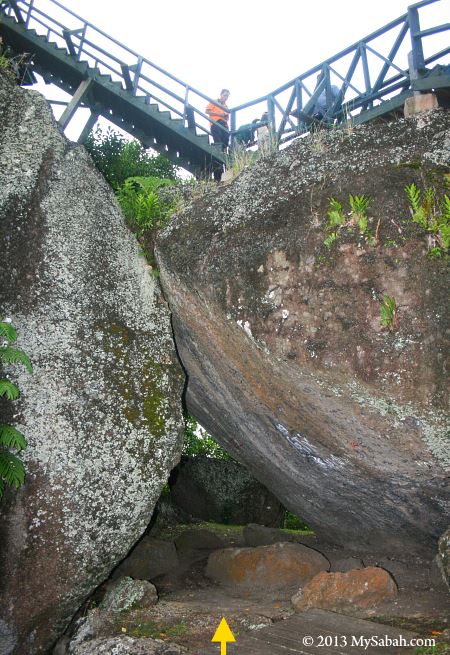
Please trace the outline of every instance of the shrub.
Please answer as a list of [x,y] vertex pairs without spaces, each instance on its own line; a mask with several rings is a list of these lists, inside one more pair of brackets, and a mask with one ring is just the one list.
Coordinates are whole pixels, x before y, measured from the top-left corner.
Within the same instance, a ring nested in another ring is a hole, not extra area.
[[139,238],[145,231],[163,227],[175,209],[177,202],[176,197],[163,199],[158,193],[163,187],[175,185],[175,180],[153,177],[129,177],[117,191],[117,196],[123,212],[130,226]]
[[226,460],[231,459],[229,454],[201,427],[193,417],[185,414],[185,432],[183,448],[182,454],[193,457],[200,455],[205,455],[212,458]]
[[156,177],[177,180],[177,168],[167,159],[161,155],[150,155],[142,145],[136,140],[130,140],[109,127],[105,132],[98,125],[96,130],[89,135],[84,145],[91,156],[97,168],[103,175],[110,185],[116,190],[130,177]]

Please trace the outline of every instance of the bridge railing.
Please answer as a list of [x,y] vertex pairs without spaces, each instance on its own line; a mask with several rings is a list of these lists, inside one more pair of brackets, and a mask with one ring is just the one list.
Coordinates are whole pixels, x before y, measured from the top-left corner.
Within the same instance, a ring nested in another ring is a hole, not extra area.
[[182,118],[187,126],[201,133],[209,133],[209,121],[204,109],[211,98],[134,51],[68,9],[57,0],[0,0],[0,9],[39,34],[46,36],[47,40],[63,48],[77,60],[87,62],[89,66],[97,68],[100,73],[110,75],[113,81],[120,82],[123,88],[138,96],[144,96],[148,103],[157,103],[160,109],[169,111],[173,117]]
[[[245,110],[248,119],[252,110],[254,119],[267,111],[270,126],[278,141],[284,141],[308,130],[308,123],[303,118],[312,115],[319,97],[324,93],[327,99],[327,110],[323,119],[330,123],[346,121],[392,97],[414,87],[414,81],[426,73],[426,68],[431,64],[449,62],[450,46],[440,49],[426,48],[424,41],[441,32],[450,33],[450,23],[441,24],[424,30],[420,30],[419,9],[423,14],[427,6],[441,0],[424,0],[409,7],[405,14],[275,90],[269,94],[233,108],[231,114],[231,129],[233,133],[241,121],[240,117]],[[320,82],[316,80],[320,73]]]
[[[420,18],[428,6],[445,0],[423,0],[410,6],[405,14],[266,95],[232,108],[230,127],[233,136],[239,125],[267,113],[270,128],[279,143],[308,130],[308,124],[304,119],[312,114],[322,92],[327,98],[325,120],[343,122],[414,86],[414,81],[423,75],[430,64],[443,61],[450,52],[450,46],[440,50],[424,48],[425,43],[436,34],[450,30],[450,23],[420,30]],[[185,125],[196,132],[209,134],[209,122],[204,110],[211,98],[171,74],[80,17],[56,0],[0,0],[0,8],[18,21],[44,35],[78,60],[86,62],[119,83],[133,95],[146,97],[147,102],[158,104],[159,108],[170,112],[172,117],[182,118]],[[321,80],[317,84],[317,75],[321,73]]]

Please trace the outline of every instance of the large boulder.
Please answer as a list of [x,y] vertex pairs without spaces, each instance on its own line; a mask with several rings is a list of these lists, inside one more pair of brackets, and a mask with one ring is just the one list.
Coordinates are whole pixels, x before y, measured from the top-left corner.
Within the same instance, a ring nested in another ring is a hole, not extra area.
[[113,574],[114,579],[124,576],[128,576],[142,580],[150,580],[171,570],[177,567],[179,562],[175,546],[173,542],[158,539],[148,535],[145,535],[132,550],[129,554],[119,565],[115,570]]
[[183,423],[180,402],[183,380],[171,337],[170,316],[157,282],[150,276],[134,238],[125,225],[112,191],[95,169],[84,149],[68,142],[59,129],[43,96],[9,84],[0,74],[0,227],[1,255],[0,312],[19,329],[18,346],[30,355],[34,368],[33,376],[12,367],[7,371],[18,380],[23,396],[7,418],[25,434],[29,444],[23,455],[27,474],[25,484],[19,491],[8,491],[0,506],[0,631],[4,636],[0,652],[32,655],[47,651],[87,595],[103,581],[145,530],[168,474],[179,459]]
[[278,543],[273,545],[250,548],[227,548],[213,552],[209,557],[206,570],[206,576],[216,582],[238,591],[258,592],[263,590],[268,594],[275,592],[287,593],[290,588],[302,586],[321,571],[328,571],[330,566],[329,561],[319,552],[300,544]]
[[388,572],[380,568],[374,567],[369,567],[345,572],[321,572],[312,579],[291,599],[296,611],[303,611],[310,608],[319,608],[339,612],[346,612],[361,609],[366,609],[377,606],[384,602],[393,600],[398,594],[397,585]]
[[[450,162],[450,110],[439,110],[412,118],[309,135],[241,173],[233,183],[188,205],[160,236],[157,254],[164,291],[174,314],[174,329],[179,353],[188,375],[186,402],[190,413],[292,512],[301,516],[322,539],[355,548],[390,553],[416,552],[431,555],[436,549],[437,539],[449,523],[450,493],[447,481],[450,464],[446,332],[448,328],[448,267],[446,259],[426,256],[430,236],[413,220],[404,188],[413,182],[422,189],[431,184],[442,200]],[[367,228],[349,222],[329,248],[325,245],[330,197],[343,204],[343,221],[349,220],[349,194],[370,197]],[[396,312],[386,316],[386,327],[381,324],[381,308],[386,295],[395,300]]]
[[171,478],[171,496],[176,505],[193,516],[204,520],[241,525],[253,522],[271,526],[279,526],[285,511],[279,500],[244,467],[233,461],[200,456],[184,457]]

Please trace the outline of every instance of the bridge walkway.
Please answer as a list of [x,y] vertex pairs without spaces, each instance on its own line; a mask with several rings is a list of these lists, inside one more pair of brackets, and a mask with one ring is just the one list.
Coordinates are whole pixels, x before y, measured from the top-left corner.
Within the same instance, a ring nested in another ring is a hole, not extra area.
[[[101,115],[149,147],[163,154],[176,165],[198,176],[227,161],[220,146],[212,144],[208,118],[204,110],[211,98],[156,65],[69,10],[57,0],[0,0],[0,35],[15,56],[25,52],[30,55],[23,83],[33,83],[36,74],[65,91],[71,98],[59,120],[63,130],[79,107],[90,109],[90,116],[80,138],[81,142]],[[443,10],[448,0],[422,0],[409,6],[405,14],[266,95],[230,109],[230,133],[233,140],[240,124],[249,124],[249,119],[266,113],[273,144],[278,145],[309,131],[317,100],[325,94],[328,106],[322,124],[334,125],[349,122],[354,125],[372,120],[402,115],[405,101],[413,95],[434,91],[440,106],[450,107],[450,44],[439,51],[433,40],[437,34],[450,33],[450,22],[421,29],[419,12],[427,12],[429,6],[439,2]],[[406,57],[406,48],[412,48]]]
[[[411,639],[417,638],[417,634],[404,629],[396,628],[319,609],[312,609],[305,612],[296,614],[285,620],[277,622],[270,626],[248,632],[236,638],[236,643],[227,643],[227,655],[377,655],[383,652],[392,655],[414,655],[416,648],[405,645],[396,646],[394,641],[387,647],[376,645],[382,639],[399,640],[401,634],[404,640],[403,644],[410,643]],[[199,651],[196,655],[218,655],[221,645],[211,644],[210,646]],[[367,641],[361,646],[361,637],[367,640],[373,639],[372,645]]]

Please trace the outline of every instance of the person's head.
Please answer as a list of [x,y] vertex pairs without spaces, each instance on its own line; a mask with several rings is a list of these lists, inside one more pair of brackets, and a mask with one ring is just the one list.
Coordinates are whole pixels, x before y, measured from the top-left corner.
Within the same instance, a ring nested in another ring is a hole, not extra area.
[[263,121],[267,121],[268,119],[268,112],[264,112],[262,115],[260,120]]
[[225,103],[228,99],[230,95],[230,91],[227,89],[222,89],[220,93],[220,98],[219,98],[222,103]]

